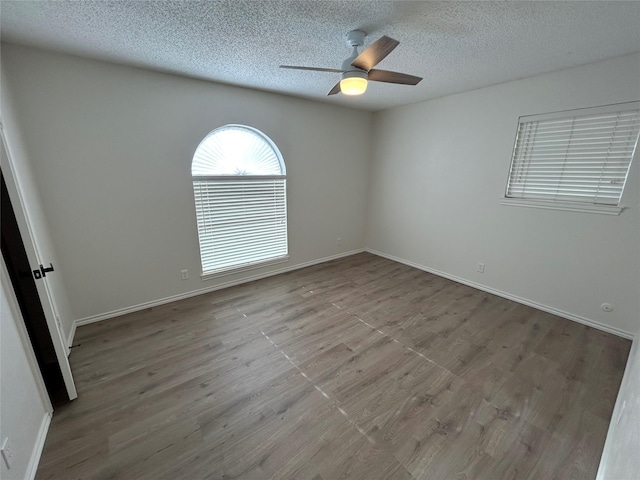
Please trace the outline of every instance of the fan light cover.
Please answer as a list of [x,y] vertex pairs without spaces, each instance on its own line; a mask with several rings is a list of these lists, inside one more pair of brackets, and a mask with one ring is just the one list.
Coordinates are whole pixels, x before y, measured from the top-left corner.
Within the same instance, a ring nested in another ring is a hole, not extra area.
[[368,82],[365,78],[357,77],[349,77],[341,80],[340,85],[341,92],[346,95],[361,95],[366,91]]

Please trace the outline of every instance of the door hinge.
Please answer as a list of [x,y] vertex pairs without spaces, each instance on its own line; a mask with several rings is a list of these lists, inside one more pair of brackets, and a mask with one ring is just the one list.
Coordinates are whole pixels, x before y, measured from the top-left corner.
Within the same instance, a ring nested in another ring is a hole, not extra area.
[[46,277],[46,273],[48,272],[52,272],[55,270],[51,262],[50,266],[45,268],[42,264],[39,265],[40,269],[33,270],[33,274],[35,278],[35,279],[39,279],[43,277]]

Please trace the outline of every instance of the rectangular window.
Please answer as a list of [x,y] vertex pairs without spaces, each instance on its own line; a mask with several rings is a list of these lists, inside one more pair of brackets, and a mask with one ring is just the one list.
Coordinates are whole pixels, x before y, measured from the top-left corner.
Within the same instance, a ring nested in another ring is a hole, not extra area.
[[200,180],[194,177],[193,183],[194,189],[198,230],[200,244],[203,275],[219,273],[227,270],[253,266],[268,261],[286,257],[288,253],[286,210],[286,180],[282,178],[233,178],[217,180],[206,179]]
[[633,156],[637,146],[640,127],[640,102],[628,103],[538,115],[520,117],[507,186],[505,204],[562,208],[563,203],[573,210],[598,211],[605,213],[620,213],[619,205]]

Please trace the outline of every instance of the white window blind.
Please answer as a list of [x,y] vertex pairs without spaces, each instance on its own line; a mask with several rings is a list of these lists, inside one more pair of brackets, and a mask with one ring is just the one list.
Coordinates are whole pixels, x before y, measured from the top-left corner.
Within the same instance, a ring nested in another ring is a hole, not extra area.
[[284,163],[275,145],[262,133],[252,128],[238,125],[227,125],[210,133],[201,143],[195,153],[192,165],[192,177],[203,275],[222,273],[227,271],[259,265],[269,261],[286,258],[288,252],[287,229],[286,182]]
[[286,188],[286,179],[269,179],[257,180],[249,179],[209,180],[194,180],[197,219],[203,272],[208,272],[257,263],[265,260],[287,255]]
[[506,198],[532,199],[584,203],[598,205],[619,205],[631,162],[635,152],[640,128],[640,101],[631,103],[583,109],[546,115],[520,117],[506,193]]

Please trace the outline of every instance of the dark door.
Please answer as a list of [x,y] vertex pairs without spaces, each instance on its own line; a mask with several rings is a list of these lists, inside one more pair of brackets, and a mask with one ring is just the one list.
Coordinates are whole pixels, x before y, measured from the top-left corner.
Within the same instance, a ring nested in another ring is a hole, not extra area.
[[0,200],[1,212],[1,250],[25,324],[40,369],[51,401],[54,405],[66,402],[68,398],[60,367],[40,300],[32,271],[19,230],[15,214],[8,193],[3,175],[1,175],[1,196]]

